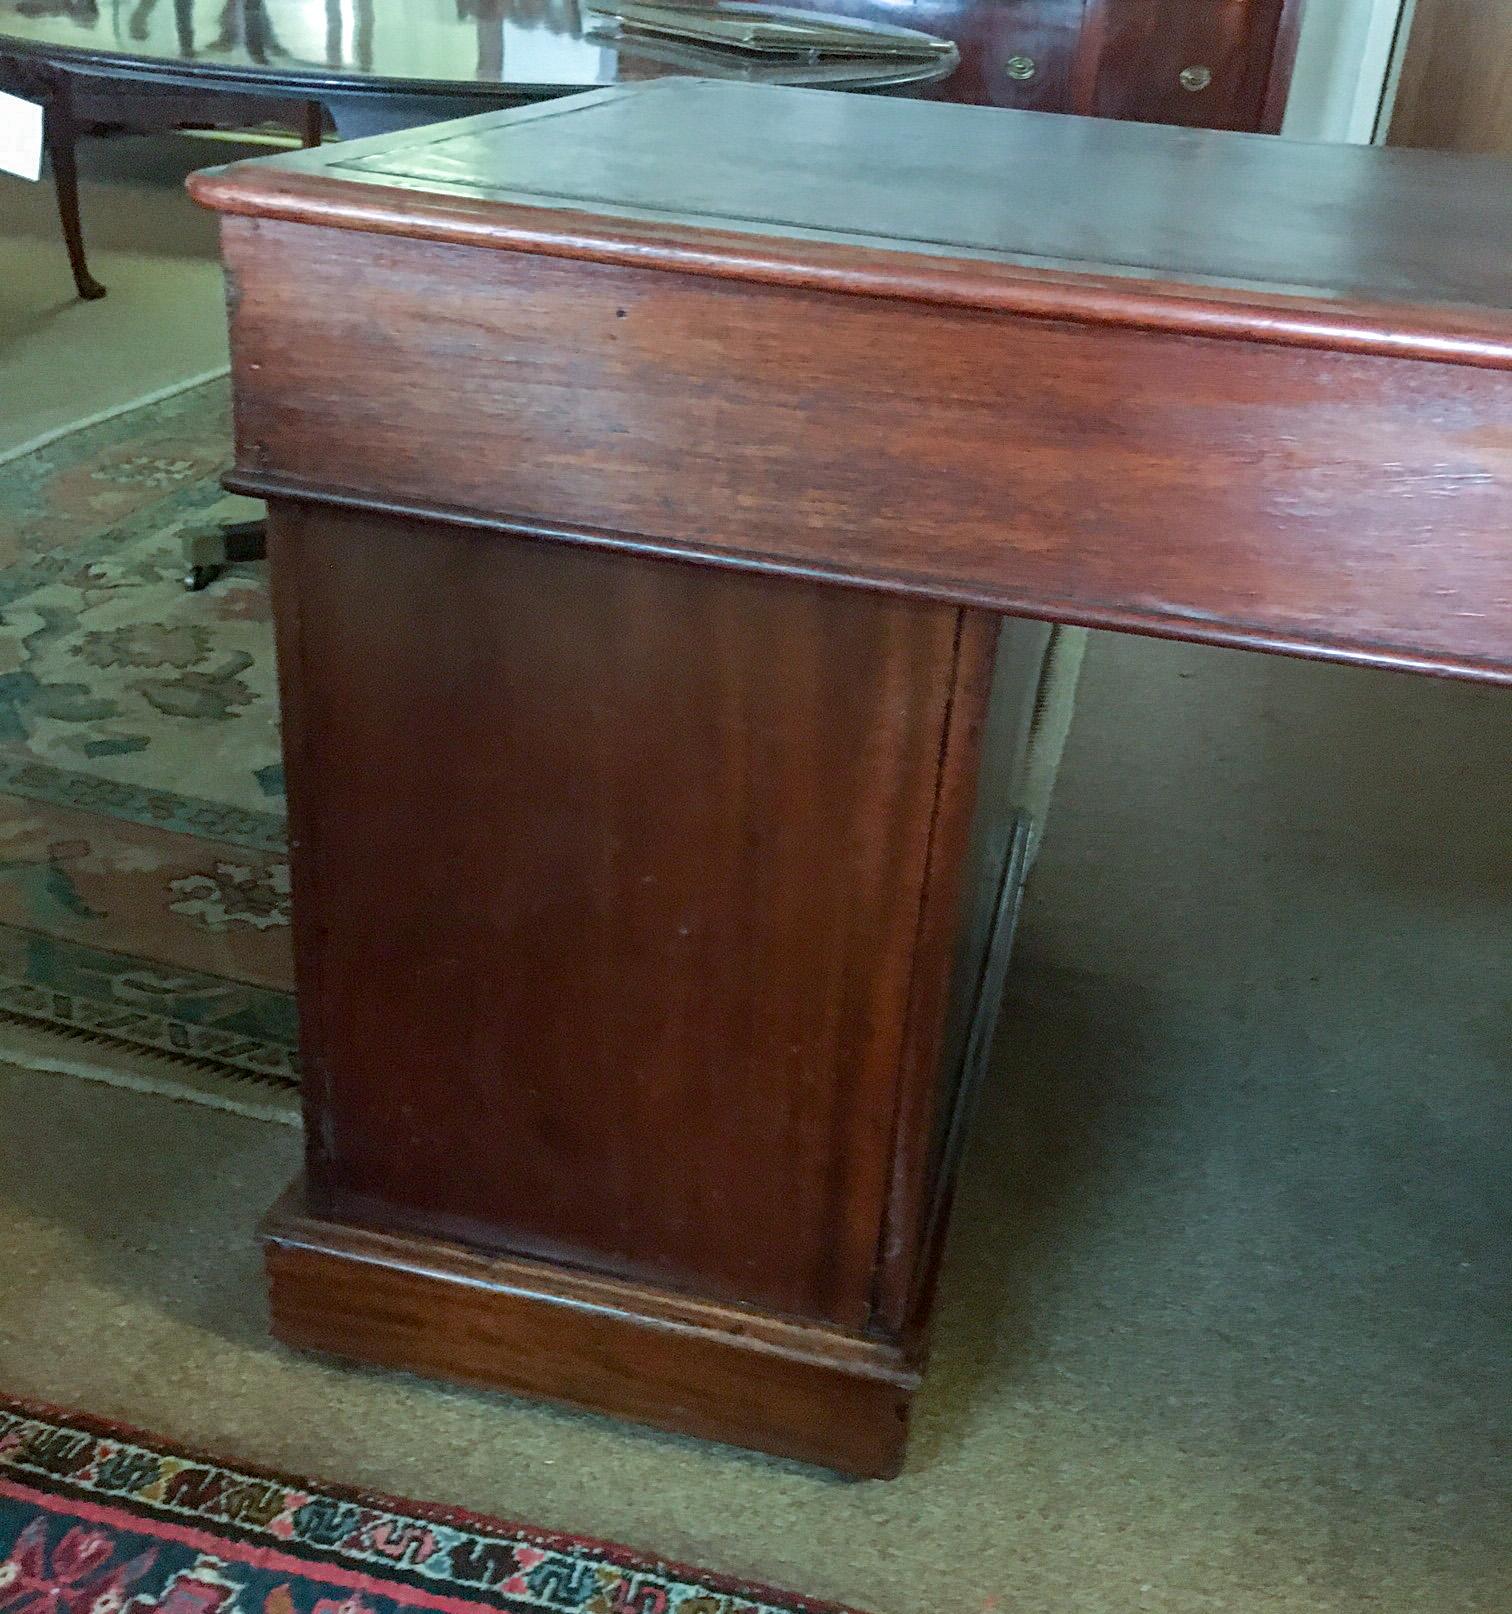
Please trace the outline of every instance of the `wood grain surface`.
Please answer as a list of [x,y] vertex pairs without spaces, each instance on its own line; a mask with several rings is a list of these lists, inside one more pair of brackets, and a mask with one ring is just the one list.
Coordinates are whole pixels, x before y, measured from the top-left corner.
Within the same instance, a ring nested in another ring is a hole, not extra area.
[[[665,272],[501,252],[483,259],[464,247],[232,219],[227,231],[238,367],[238,487],[260,494],[339,487],[343,496],[472,515],[599,543],[805,573],[1031,616],[1494,679],[1512,679],[1512,551],[1505,538],[1512,487],[1512,374],[1469,366],[1181,337]],[[348,369],[368,377],[359,396],[335,379]]]
[[1389,129],[1390,144],[1449,151],[1506,155],[1512,152],[1512,6],[1492,0],[1416,0]]
[[1267,125],[1267,98],[1273,75],[1286,72],[1286,59],[1276,60],[1283,6],[1282,0],[1206,0],[1205,4],[1172,6],[1169,0],[1091,0],[1075,111],[1094,116],[1217,129],[1257,130]]
[[[324,1213],[514,1250],[866,1331],[889,1193],[900,1083],[934,1091],[954,929],[955,858],[934,872],[945,893],[932,941],[920,937],[938,799],[973,801],[972,740],[943,784],[941,762],[962,661],[960,613],[950,607],[542,544],[506,542],[466,529],[280,506],[273,511],[272,558],[285,664],[300,667],[297,707],[286,714],[296,903],[320,921],[297,935],[310,1087],[310,1193]],[[968,677],[984,690],[994,648],[991,633],[974,638]],[[350,900],[383,915],[382,925],[340,922]],[[930,993],[910,1033],[914,973]]]
[[1504,164],[1418,153],[1297,151],[1262,138],[692,84],[607,95],[203,176],[197,194],[225,211],[237,406],[237,488],[267,495],[287,751],[310,1183],[268,1228],[275,1328],[293,1343],[565,1400],[869,1474],[896,1472],[920,1365],[965,1110],[984,1064],[1026,839],[1012,798],[1045,618],[1512,683],[1512,202]]
[[1345,326],[1351,313],[1376,316],[1403,334],[1434,318],[1497,338],[1512,330],[1512,191],[1503,159],[1364,147],[1302,145],[1261,136],[694,81],[664,81],[206,172],[190,180],[194,195],[220,210],[518,250],[717,272],[748,280],[783,276],[802,285],[1026,311],[1016,300],[1059,291],[1058,314],[1097,318],[1099,290],[1116,290],[1131,301],[1116,321],[1155,295],[1192,334],[1219,334],[1224,320],[1179,310],[1224,309],[1247,340],[1267,334],[1242,313],[1269,312],[1286,338],[1285,315],[1325,307]]
[[311,1215],[297,1187],[271,1210],[262,1227],[273,1329],[278,1338],[299,1348],[530,1395],[833,1468],[858,1477],[889,1478],[901,1469],[919,1370],[897,1347],[681,1298],[674,1294],[574,1273],[555,1265],[484,1255],[462,1245],[392,1232],[375,1232]]

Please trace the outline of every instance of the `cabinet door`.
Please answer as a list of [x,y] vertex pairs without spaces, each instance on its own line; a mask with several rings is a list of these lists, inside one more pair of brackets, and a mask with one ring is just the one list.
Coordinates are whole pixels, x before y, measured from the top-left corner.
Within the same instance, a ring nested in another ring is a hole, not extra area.
[[1284,0],[1094,0],[1083,50],[1076,110],[1105,117],[1224,129],[1260,129]]

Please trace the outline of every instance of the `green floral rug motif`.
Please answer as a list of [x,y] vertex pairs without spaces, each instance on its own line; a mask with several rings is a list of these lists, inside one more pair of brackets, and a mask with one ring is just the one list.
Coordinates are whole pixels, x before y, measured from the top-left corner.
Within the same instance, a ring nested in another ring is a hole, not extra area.
[[254,508],[220,490],[231,441],[228,386],[223,377],[144,404],[0,461],[0,1015],[285,1089],[296,1081],[283,800],[270,608],[262,567],[234,567],[205,593],[184,590],[181,536],[186,527],[246,516]]

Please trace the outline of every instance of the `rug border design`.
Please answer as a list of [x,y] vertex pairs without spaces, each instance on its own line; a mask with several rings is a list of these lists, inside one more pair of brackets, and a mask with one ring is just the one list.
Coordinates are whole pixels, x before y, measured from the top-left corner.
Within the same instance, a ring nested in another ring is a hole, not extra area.
[[135,1008],[112,1006],[60,988],[18,978],[0,970],[0,1019],[36,1027],[63,1039],[115,1045],[170,1062],[220,1074],[233,1081],[264,1086],[282,1094],[296,1094],[300,1088],[297,1050],[213,1026],[202,1026]]
[[[382,1594],[402,1603],[404,1590],[412,1588],[434,1607],[436,1600],[544,1614],[582,1614],[585,1602],[538,1594],[517,1584],[473,1586],[362,1545],[376,1536],[402,1540],[407,1526],[438,1527],[455,1539],[433,1555],[449,1562],[454,1549],[524,1548],[533,1568],[554,1556],[569,1566],[587,1562],[616,1575],[624,1608],[656,1607],[643,1596],[654,1587],[667,1614],[859,1614],[852,1606],[816,1600],[708,1572],[589,1537],[546,1530],[457,1508],[311,1479],[296,1479],[259,1465],[228,1462],[119,1422],[30,1400],[0,1396],[0,1475],[35,1492],[115,1510],[178,1529],[197,1526],[220,1537],[301,1561],[313,1579],[331,1567],[386,1581]],[[350,1538],[336,1543],[300,1540],[298,1516],[308,1503],[327,1499],[358,1511]],[[134,1483],[127,1486],[99,1483],[99,1465],[110,1457],[135,1458]],[[604,1586],[604,1606],[619,1608],[614,1586]],[[216,1503],[228,1497],[233,1505],[217,1511]]]
[[[175,1005],[129,1002],[92,990],[96,982],[8,965],[0,971],[0,1025],[51,1038],[58,1055],[30,1068],[70,1070],[80,1046],[119,1050],[125,1060],[154,1064],[150,1091],[284,1121],[298,1086],[298,1054],[293,1035],[284,1036],[283,1016],[241,1011],[232,1026],[202,1019],[196,1009],[177,1014]],[[0,792],[46,810],[55,807],[275,858],[287,855],[286,825],[282,814],[90,771],[36,755],[28,746],[8,744],[0,750]],[[156,433],[182,433],[209,409],[220,410],[229,370],[223,365],[157,388],[0,450],[0,477],[18,479],[22,523],[47,481],[96,454]],[[197,519],[226,498],[215,476],[186,482],[164,503],[155,501],[110,520],[87,539],[34,553],[26,549],[0,573],[0,609],[8,610],[20,599],[157,532],[164,524]],[[229,977],[227,983],[249,993],[254,1007],[268,994],[292,999],[292,993]],[[72,949],[64,938],[42,930],[48,948]],[[141,962],[158,969],[160,962],[148,955]],[[214,971],[190,971],[212,982]],[[6,927],[24,935],[25,925]]]
[[43,804],[96,813],[106,810],[115,819],[260,852],[287,852],[286,824],[279,815],[206,800],[175,791],[155,790],[145,786],[69,770],[35,757],[0,753],[0,792]]

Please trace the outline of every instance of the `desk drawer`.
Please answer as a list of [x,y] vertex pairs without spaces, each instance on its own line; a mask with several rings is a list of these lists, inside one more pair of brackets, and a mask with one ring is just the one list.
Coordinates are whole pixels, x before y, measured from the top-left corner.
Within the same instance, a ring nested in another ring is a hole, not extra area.
[[1503,531],[1512,474],[1512,375],[1490,369],[1108,327],[231,218],[225,242],[233,285],[239,464],[244,486],[341,489],[345,495],[593,541],[807,573],[1029,615],[1255,646],[1294,647],[1388,664],[1511,668],[1512,555]]
[[1098,116],[1220,129],[1249,130],[1260,128],[1281,11],[1281,0],[1103,0],[1088,105],[1079,109]]

